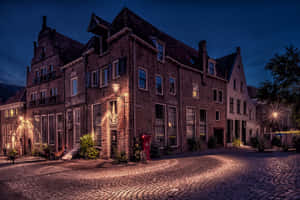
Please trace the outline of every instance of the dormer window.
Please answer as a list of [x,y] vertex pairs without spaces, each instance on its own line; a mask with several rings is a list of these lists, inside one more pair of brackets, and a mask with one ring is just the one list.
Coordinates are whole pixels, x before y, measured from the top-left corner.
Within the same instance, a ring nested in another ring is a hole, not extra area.
[[164,44],[156,39],[152,39],[152,41],[156,48],[158,52],[157,55],[157,60],[163,62],[164,60],[164,56],[165,52],[164,48]]
[[213,62],[209,62],[208,65],[208,71],[210,75],[215,75],[215,64]]

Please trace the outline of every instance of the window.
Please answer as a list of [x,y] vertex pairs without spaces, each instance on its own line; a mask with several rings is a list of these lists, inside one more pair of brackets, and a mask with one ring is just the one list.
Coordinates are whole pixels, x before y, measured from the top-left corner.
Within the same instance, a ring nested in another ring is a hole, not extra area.
[[249,120],[252,120],[252,109],[249,109]]
[[33,132],[34,134],[34,143],[40,143],[41,141],[41,125],[40,116],[34,116],[33,126],[34,128]]
[[73,96],[77,95],[78,91],[77,84],[77,78],[75,78],[71,80],[71,87],[72,85],[71,89],[72,87],[71,93],[72,91],[71,95]]
[[36,71],[35,74],[35,80],[37,83],[40,79],[40,75],[39,71]]
[[196,130],[195,121],[196,119],[195,110],[191,108],[187,108],[186,113],[186,137],[189,138],[195,138]]
[[55,116],[53,115],[49,115],[49,144],[54,144],[55,142]]
[[110,122],[111,124],[116,125],[117,123],[118,118],[118,114],[117,101],[111,101],[110,104],[110,114],[111,112]]
[[164,105],[158,104],[156,104],[155,107],[155,137],[156,141],[160,147],[163,147],[165,144],[165,117],[164,111],[165,113]]
[[243,106],[243,112],[245,116],[247,113],[247,102],[245,100]]
[[234,79],[233,86],[234,90],[236,90],[236,79]]
[[45,104],[46,102],[45,103],[46,97],[46,91],[41,91],[40,94],[40,104]]
[[81,122],[80,118],[81,119],[80,113],[81,115],[80,108],[78,108],[74,110],[74,118],[75,134],[75,143],[79,143],[80,141],[81,131],[80,120]]
[[52,72],[53,72],[53,65],[50,65],[49,67],[49,71]]
[[230,108],[229,106],[230,110],[230,113],[234,113],[234,99],[230,97]]
[[155,80],[156,94],[162,95],[163,93],[162,78],[161,76],[157,76],[156,75]]
[[115,79],[119,77],[120,75],[120,73],[119,60],[117,60],[113,62],[113,79]]
[[209,74],[214,75],[215,73],[215,67],[214,63],[210,62],[208,64],[208,70]]
[[45,67],[41,69],[41,72],[42,76],[46,76],[47,74],[47,68]]
[[217,101],[217,90],[215,88],[213,91],[213,99],[216,103]]
[[241,82],[240,85],[240,92],[243,92],[243,82]]
[[237,113],[240,114],[241,114],[240,109],[240,100],[238,98],[237,103]]
[[219,121],[220,119],[220,112],[218,111],[216,111],[216,121]]
[[31,101],[36,101],[37,99],[37,92],[33,92],[31,95]]
[[220,89],[218,93],[219,94],[218,99],[219,99],[219,103],[222,103],[223,101],[223,93]]
[[157,49],[158,51],[157,58],[159,61],[163,61],[164,59],[164,45],[162,43],[158,42],[157,43]]
[[92,74],[92,87],[99,87],[99,71],[93,71]]
[[47,116],[42,116],[42,129],[41,127],[42,131],[41,129],[42,133],[41,135],[42,137],[42,143],[48,143],[48,129]]
[[57,96],[57,88],[51,88],[50,91],[50,96],[52,97]]
[[58,150],[61,150],[62,149],[63,139],[63,124],[64,120],[63,119],[63,115],[61,114],[57,114],[56,117],[57,122],[56,125],[57,136],[58,146]]
[[205,139],[207,132],[207,114],[206,110],[201,109],[200,112],[200,135],[205,137],[202,138]]
[[197,83],[193,83],[193,89],[192,94],[193,98],[199,98],[199,87]]
[[14,115],[14,109],[10,109],[10,117],[13,117]]
[[139,69],[138,72],[139,77],[139,81],[138,84],[140,89],[142,89],[146,90],[147,88],[147,75],[145,70],[141,69]]
[[109,70],[108,69],[110,68],[107,67],[103,69],[102,68],[101,75],[101,86],[107,86],[108,82]]
[[168,145],[173,146],[177,145],[177,123],[176,108],[174,107],[169,107],[168,110]]
[[176,95],[174,94],[176,94],[175,79],[171,77],[169,79],[169,90],[170,94]]
[[97,146],[101,146],[101,104],[97,104],[93,105],[93,125],[95,138],[95,142]]

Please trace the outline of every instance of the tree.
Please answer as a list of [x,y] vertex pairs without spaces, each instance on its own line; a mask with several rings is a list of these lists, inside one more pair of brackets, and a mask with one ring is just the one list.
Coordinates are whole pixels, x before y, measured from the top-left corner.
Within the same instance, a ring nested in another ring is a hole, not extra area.
[[272,80],[263,82],[261,86],[258,91],[257,98],[264,101],[269,104],[279,104],[288,105],[292,106],[292,115],[296,123],[300,128],[300,51],[296,48],[291,45],[291,46],[285,48],[285,52],[281,55],[277,54],[272,58],[270,60],[265,67],[265,69],[270,71],[272,75]]

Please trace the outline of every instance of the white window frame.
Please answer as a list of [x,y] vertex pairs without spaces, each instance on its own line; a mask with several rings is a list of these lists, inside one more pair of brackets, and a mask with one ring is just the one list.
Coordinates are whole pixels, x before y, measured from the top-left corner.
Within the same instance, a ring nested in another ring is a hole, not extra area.
[[[75,77],[71,78],[71,96],[75,96],[78,95],[78,77]],[[73,87],[73,81],[76,80],[76,94],[72,93],[74,92]]]
[[[158,105],[162,105],[163,106],[164,114],[164,147],[160,147],[158,148],[163,149],[167,144],[167,120],[168,122],[167,116],[168,118],[166,108],[167,108],[166,104],[160,103],[155,102],[154,105],[154,106]],[[156,126],[156,119],[155,106],[154,108],[154,128],[155,138],[156,136],[155,128]],[[155,139],[156,141],[156,138]]]
[[[138,76],[138,82],[137,80],[138,87],[139,89],[144,91],[148,91],[148,70],[142,67],[138,67],[138,72],[137,70]],[[139,75],[139,71],[141,70],[145,71],[146,75],[146,88],[141,88],[139,82],[140,76]]]
[[[171,108],[175,108],[176,110],[176,138],[177,142],[176,145],[173,145],[169,147],[174,147],[174,148],[179,146],[179,129],[178,131],[179,123],[178,125],[179,121],[178,118],[179,116],[177,106],[172,105],[168,105],[167,108],[167,109]],[[166,111],[167,113],[167,128],[168,130],[168,125],[169,119],[168,110]],[[167,133],[167,138],[168,136],[168,131]]]
[[[120,66],[119,64],[120,64],[118,59],[116,60],[114,60],[112,64],[112,78],[114,79],[118,79],[120,76],[120,74],[118,74],[120,69],[119,70]],[[116,66],[118,66],[118,69],[116,69]]]
[[[109,82],[109,66],[107,65],[108,66],[104,66],[104,67],[100,69],[100,82],[102,83],[99,84],[101,88],[103,87],[107,87]],[[102,75],[104,70],[106,70],[107,68],[107,82],[105,83],[103,83],[103,79]]]
[[[216,121],[220,121],[221,119],[221,112],[218,110],[216,110],[215,115],[215,119]],[[219,119],[217,119],[217,111],[219,114]]]
[[[162,75],[158,74],[156,74],[155,77],[155,89],[156,95],[164,96],[162,95],[164,95],[164,87],[163,80],[164,82]],[[160,77],[161,79],[161,93],[158,92],[156,86],[156,77]]]
[[[187,128],[186,130],[187,124],[187,116],[186,118],[187,113],[187,109],[193,109],[195,113],[195,120],[194,118],[195,125],[195,137],[197,137],[197,111],[195,106],[186,106],[185,113],[185,133],[186,139],[190,139],[187,137]],[[193,139],[192,137],[191,139]]]

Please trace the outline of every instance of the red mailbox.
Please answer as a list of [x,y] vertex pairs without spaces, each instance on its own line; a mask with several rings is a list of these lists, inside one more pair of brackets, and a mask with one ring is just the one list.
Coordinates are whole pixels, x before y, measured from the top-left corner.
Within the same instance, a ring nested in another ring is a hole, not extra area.
[[146,155],[146,159],[149,160],[150,160],[150,149],[151,135],[142,135],[143,147],[143,149]]

